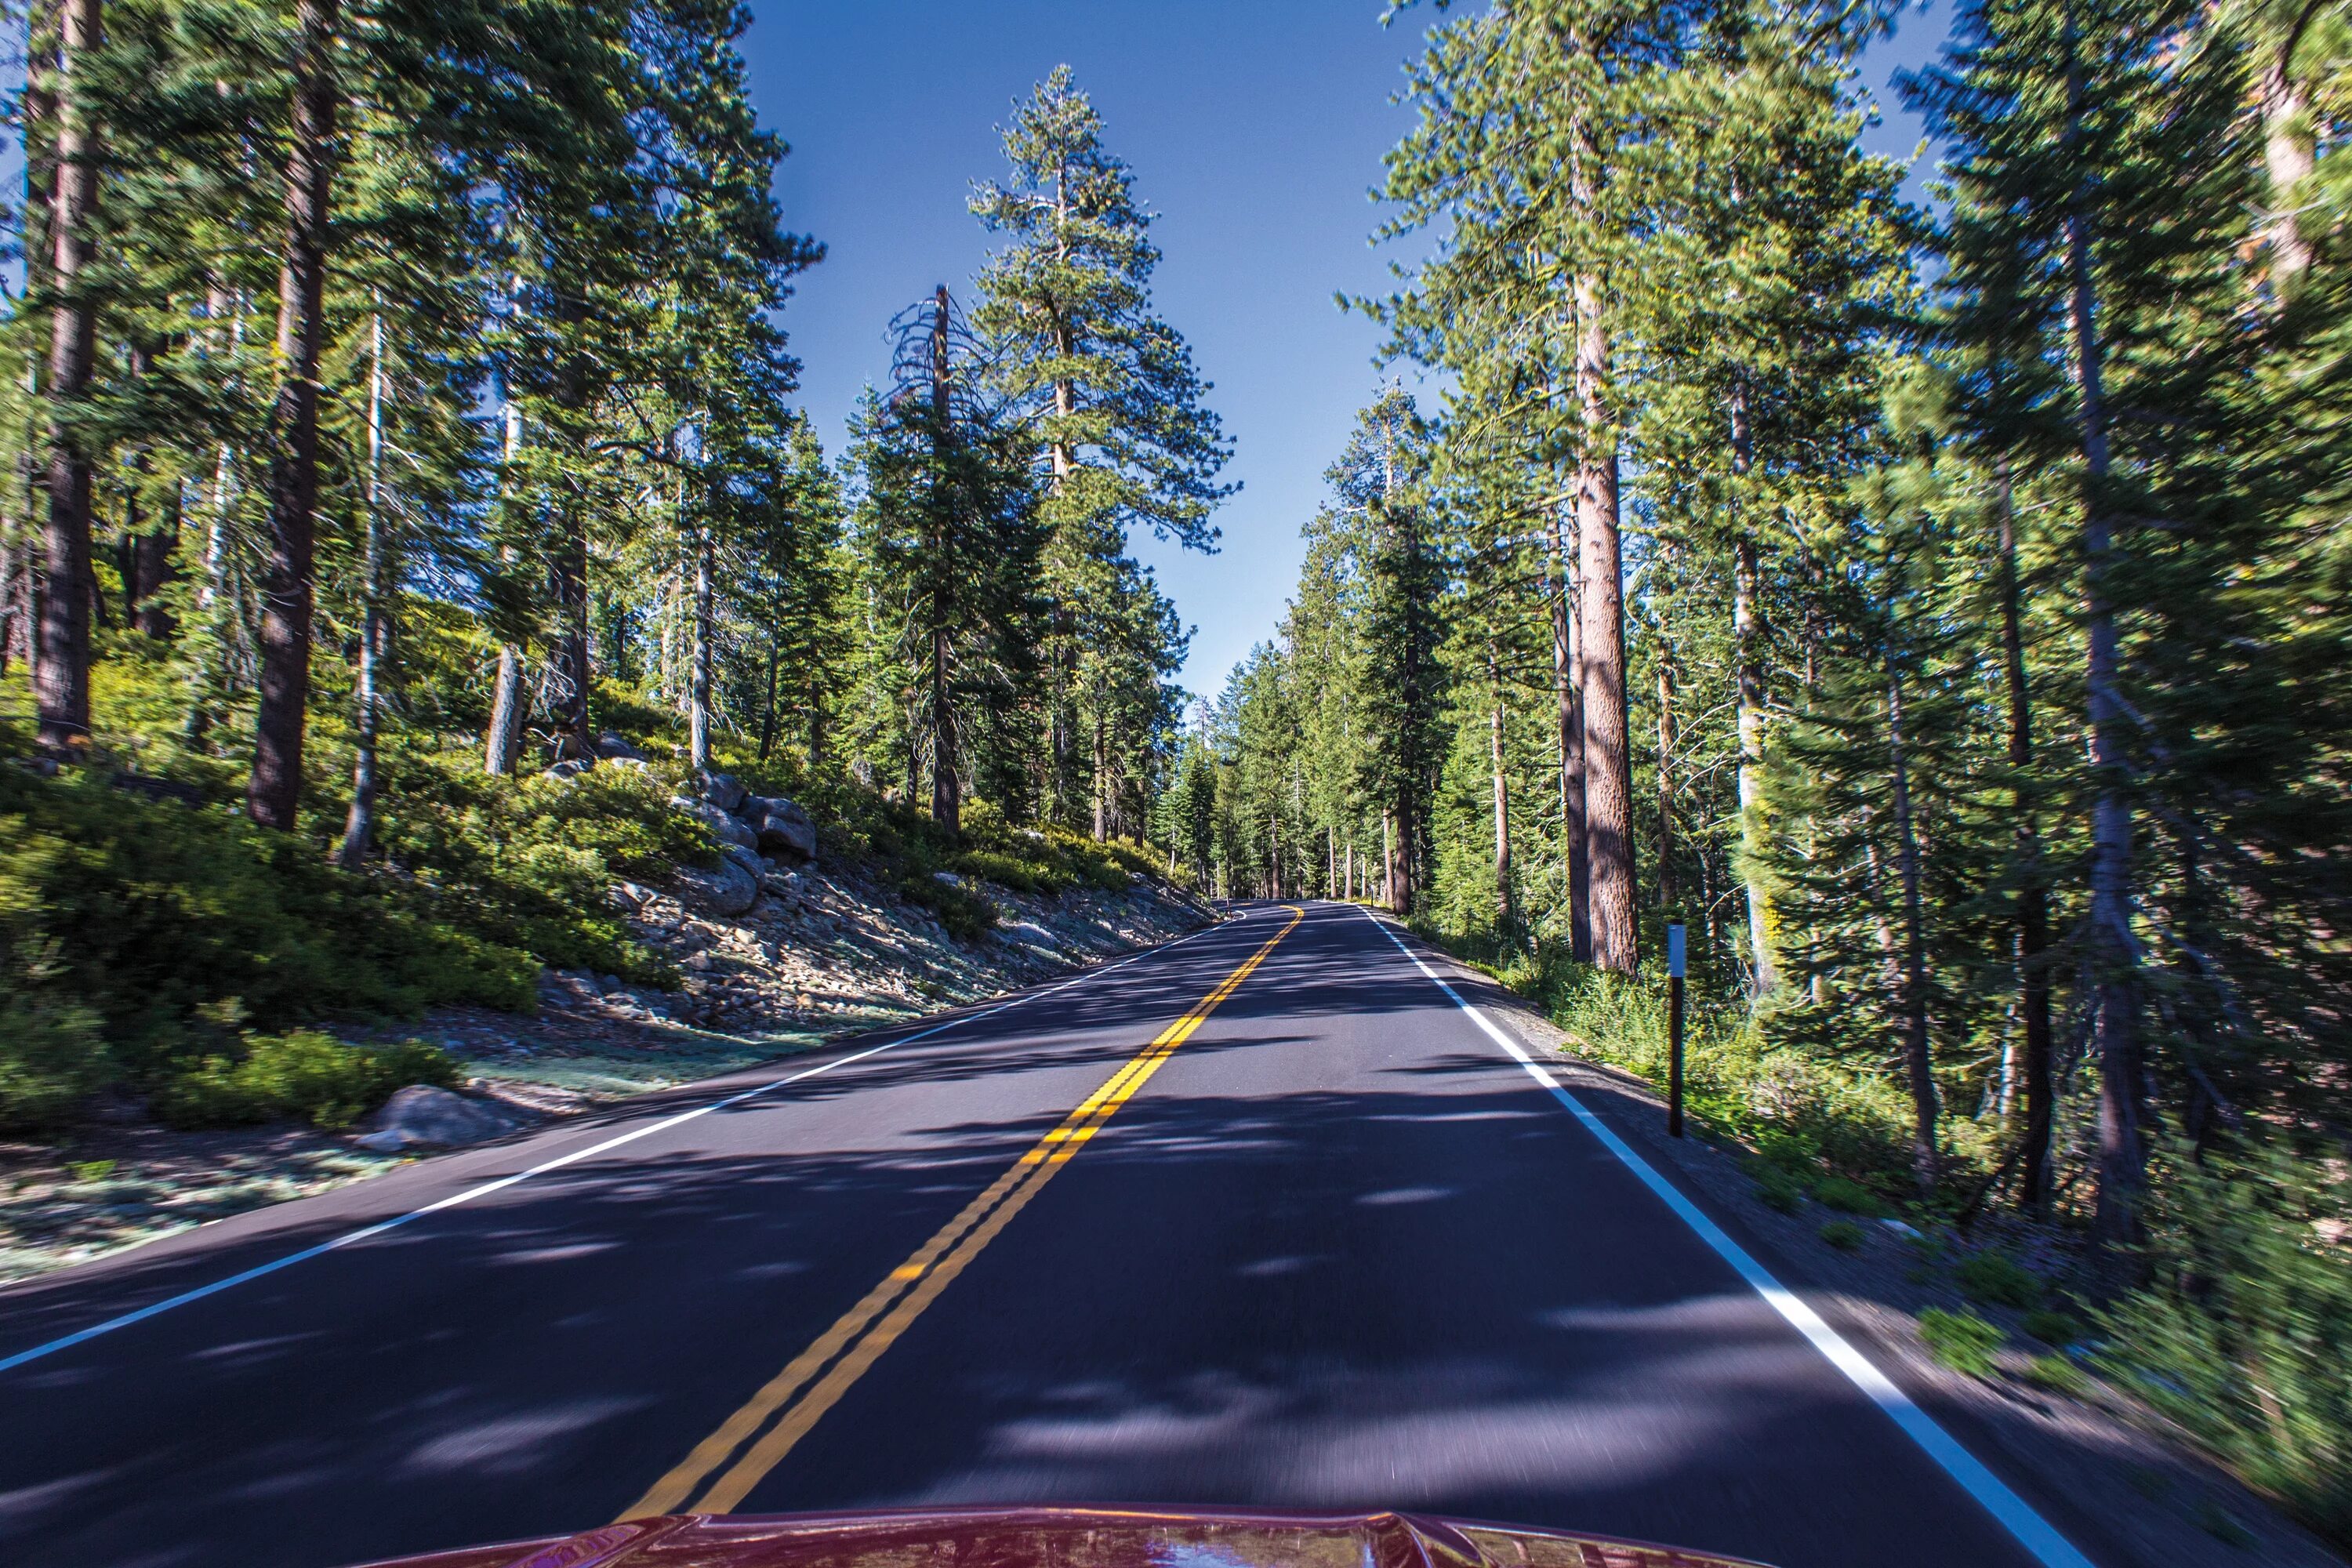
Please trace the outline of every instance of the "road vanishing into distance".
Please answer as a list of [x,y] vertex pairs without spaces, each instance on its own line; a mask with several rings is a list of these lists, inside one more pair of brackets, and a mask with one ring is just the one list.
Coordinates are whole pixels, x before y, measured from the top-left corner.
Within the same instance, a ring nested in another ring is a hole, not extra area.
[[874,1036],[235,1219],[0,1292],[0,1561],[16,1568],[309,1568],[598,1526],[632,1514],[1051,1500],[1420,1510],[1659,1541],[1803,1568],[2011,1568],[2073,1563],[2079,1530],[2021,1477],[1984,1470],[1944,1416],[1882,1376],[1864,1342],[1817,1319],[1765,1247],[1667,1184],[1615,1131],[1657,1113],[1633,1097],[1554,1086],[1461,972],[1354,907],[1258,905],[1190,938],[983,1010]]

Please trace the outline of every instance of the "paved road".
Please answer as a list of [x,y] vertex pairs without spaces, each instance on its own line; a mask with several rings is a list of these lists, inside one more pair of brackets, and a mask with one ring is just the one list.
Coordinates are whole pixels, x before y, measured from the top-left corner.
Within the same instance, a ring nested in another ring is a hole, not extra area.
[[[321,1565],[601,1524],[644,1504],[772,1510],[946,1501],[1074,1500],[1413,1508],[1671,1541],[1804,1568],[2021,1568],[2035,1559],[1358,910],[1255,906],[1244,918],[926,1038],[884,1036],[224,1224],[0,1294],[0,1360],[571,1153],[614,1147],[0,1371],[0,1562],[34,1565]],[[671,1118],[813,1068],[811,1075],[685,1121]]]

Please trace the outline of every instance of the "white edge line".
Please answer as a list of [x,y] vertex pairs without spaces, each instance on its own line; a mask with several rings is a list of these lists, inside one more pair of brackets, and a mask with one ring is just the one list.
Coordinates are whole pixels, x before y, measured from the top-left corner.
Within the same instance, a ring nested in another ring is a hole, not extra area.
[[1040,1000],[1147,957],[1162,953],[1218,928],[1219,922],[1087,972],[1045,990],[1025,993],[977,1013],[961,1016],[908,1036],[842,1057],[553,1158],[523,1171],[477,1184],[433,1203],[120,1315],[0,1360],[1,1373],[351,1245],[375,1237],[441,1211],[450,1209],[772,1091],[965,1025],[976,1024],[1018,1005]]
[[1684,1195],[1491,1020],[1407,947],[1390,926],[1367,911],[1367,918],[1473,1022],[1517,1062],[1769,1304],[2046,1568],[2095,1568],[2088,1558],[1937,1423],[1869,1360]]

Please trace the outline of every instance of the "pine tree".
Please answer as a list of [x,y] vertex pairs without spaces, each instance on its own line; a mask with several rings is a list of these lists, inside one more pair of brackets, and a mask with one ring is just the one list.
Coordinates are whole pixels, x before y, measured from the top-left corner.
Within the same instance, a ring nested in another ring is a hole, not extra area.
[[1097,838],[1110,833],[1118,800],[1157,740],[1166,702],[1147,695],[1181,658],[1167,640],[1173,612],[1126,549],[1137,528],[1203,552],[1215,548],[1213,509],[1234,491],[1216,479],[1231,453],[1182,337],[1153,312],[1150,283],[1160,254],[1148,237],[1152,216],[1136,200],[1132,171],[1103,146],[1100,117],[1062,66],[1021,103],[1002,133],[1011,177],[976,188],[971,206],[990,231],[1008,237],[980,277],[973,327],[990,342],[993,374],[1005,397],[1029,420],[1047,479],[1044,512],[1052,535],[1045,561],[1053,622],[1044,654],[1049,685],[1047,793],[1056,814],[1070,816],[1083,795]]

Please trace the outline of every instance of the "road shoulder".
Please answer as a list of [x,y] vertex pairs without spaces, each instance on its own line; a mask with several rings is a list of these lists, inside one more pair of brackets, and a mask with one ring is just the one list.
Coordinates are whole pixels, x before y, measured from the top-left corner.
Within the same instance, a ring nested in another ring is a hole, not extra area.
[[1668,1137],[1664,1101],[1645,1080],[1580,1054],[1577,1042],[1520,997],[1391,922],[1383,921],[1684,1194],[1862,1349],[1922,1407],[2105,1568],[2345,1568],[2345,1561],[2219,1467],[2165,1432],[2160,1418],[2103,1389],[2099,1405],[2050,1394],[2022,1381],[2023,1355],[2009,1351],[1997,1383],[1965,1377],[1933,1362],[1918,1336],[1918,1314],[1931,1307],[1959,1310],[1966,1300],[1917,1268],[1910,1244],[1897,1232],[1877,1226],[1856,1253],[1837,1252],[1818,1238],[1821,1212],[1779,1213],[1759,1202],[1737,1150],[1705,1139]]

